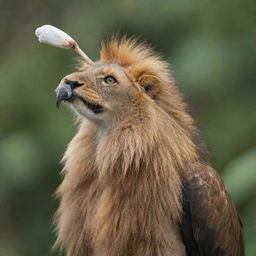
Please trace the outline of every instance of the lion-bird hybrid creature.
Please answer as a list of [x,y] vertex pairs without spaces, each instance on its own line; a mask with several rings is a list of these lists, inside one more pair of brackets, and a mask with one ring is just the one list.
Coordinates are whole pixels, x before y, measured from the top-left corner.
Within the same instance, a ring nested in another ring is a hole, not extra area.
[[177,86],[167,63],[149,47],[132,39],[119,39],[114,37],[102,43],[100,61],[82,61],[78,71],[64,77],[56,90],[58,106],[64,100],[76,112],[80,122],[78,132],[70,143],[64,156],[63,180],[56,193],[61,202],[56,214],[56,221],[58,237],[55,245],[65,248],[69,256],[212,256],[244,256],[244,246],[239,216],[219,176],[209,163],[206,152],[193,120],[187,110],[187,106]]

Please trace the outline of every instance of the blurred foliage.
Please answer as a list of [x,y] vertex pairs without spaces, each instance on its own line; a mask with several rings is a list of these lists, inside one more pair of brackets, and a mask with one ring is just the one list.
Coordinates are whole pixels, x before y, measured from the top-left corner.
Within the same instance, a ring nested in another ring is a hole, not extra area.
[[256,255],[256,151],[255,145],[256,133],[256,78],[255,74],[256,60],[256,0],[231,1],[191,0],[154,1],[150,0],[139,1],[133,0],[84,1],[18,0],[1,1],[0,16],[0,46],[0,89],[0,201],[1,212],[0,225],[0,256],[49,255],[51,246],[54,240],[54,234],[51,221],[58,202],[52,196],[61,179],[59,175],[61,167],[58,163],[62,156],[66,145],[76,131],[68,111],[63,108],[59,112],[55,109],[53,91],[63,76],[73,71],[75,62],[71,52],[38,44],[34,34],[35,27],[45,24],[51,24],[61,28],[79,41],[80,46],[93,58],[98,58],[99,42],[104,36],[116,32],[139,35],[154,45],[172,64],[178,82],[192,108],[194,117],[201,128],[202,134],[208,145],[213,165],[223,176],[241,215],[244,225],[247,255],[251,256]]

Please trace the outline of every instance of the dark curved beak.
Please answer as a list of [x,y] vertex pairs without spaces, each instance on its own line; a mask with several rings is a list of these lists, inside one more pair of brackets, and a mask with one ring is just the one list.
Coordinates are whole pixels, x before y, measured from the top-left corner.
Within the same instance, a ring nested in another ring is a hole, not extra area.
[[68,84],[61,84],[55,89],[56,97],[56,106],[58,109],[62,101],[64,101],[70,99],[73,95],[72,89],[70,85]]
[[74,89],[83,85],[85,84],[77,81],[70,80],[66,78],[64,80],[64,83],[62,83],[55,89],[56,97],[56,106],[58,109],[62,101],[68,100],[75,96],[75,94],[73,91]]

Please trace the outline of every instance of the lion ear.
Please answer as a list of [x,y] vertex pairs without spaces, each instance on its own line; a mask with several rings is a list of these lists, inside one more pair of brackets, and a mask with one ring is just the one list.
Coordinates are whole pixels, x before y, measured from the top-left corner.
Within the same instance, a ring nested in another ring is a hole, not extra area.
[[160,87],[159,89],[160,84],[160,80],[156,75],[150,74],[142,74],[137,80],[139,85],[144,89],[145,93],[151,97],[151,98],[155,99],[158,93],[159,93]]

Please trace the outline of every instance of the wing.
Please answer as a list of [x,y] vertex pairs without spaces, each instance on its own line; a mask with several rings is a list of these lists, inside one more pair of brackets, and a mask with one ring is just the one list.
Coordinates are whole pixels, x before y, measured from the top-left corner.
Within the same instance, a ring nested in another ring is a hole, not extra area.
[[242,225],[237,212],[226,190],[223,182],[217,173],[209,166],[205,164],[193,164],[190,169],[188,177],[183,181],[183,211],[181,223],[181,232],[188,256],[244,256],[244,244],[242,234]]

